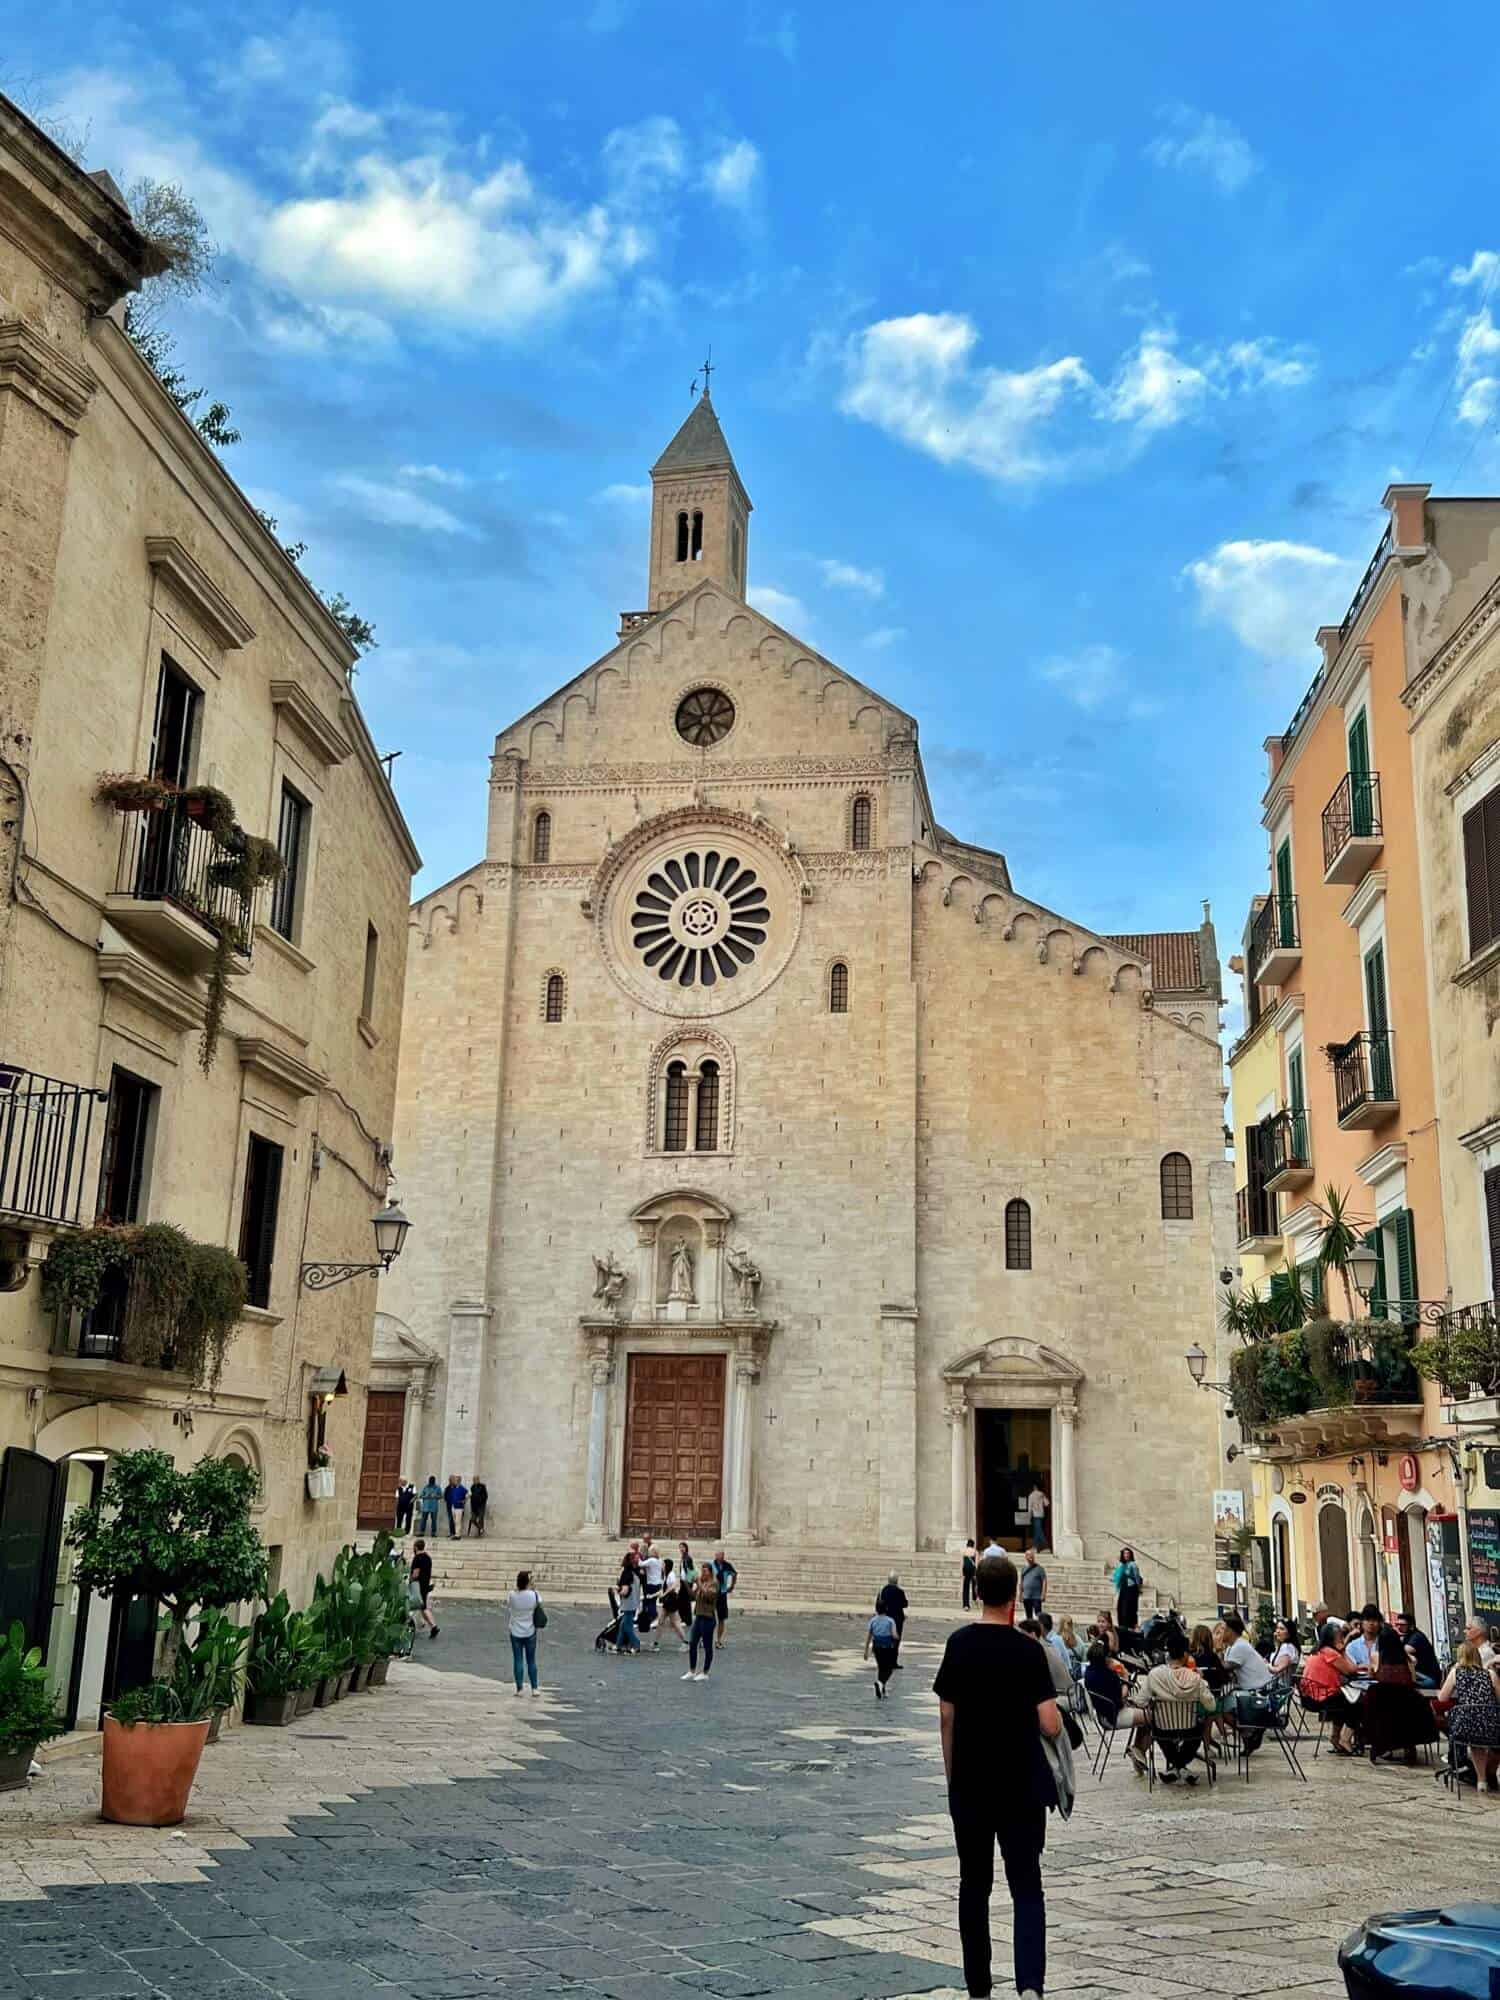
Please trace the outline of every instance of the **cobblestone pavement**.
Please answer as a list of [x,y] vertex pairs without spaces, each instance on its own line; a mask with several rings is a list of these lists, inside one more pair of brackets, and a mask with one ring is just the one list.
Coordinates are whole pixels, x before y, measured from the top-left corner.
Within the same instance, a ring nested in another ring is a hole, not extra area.
[[[590,1650],[596,1618],[558,1607],[542,1640],[543,1698],[513,1697],[500,1613],[489,1607],[449,1605],[442,1635],[380,1690],[281,1731],[237,1730],[207,1752],[188,1823],[175,1833],[106,1828],[97,1820],[97,1761],[84,1756],[52,1764],[28,1793],[0,1796],[0,1997],[286,2000],[459,2000],[512,1993],[629,1996],[679,1984],[720,1996],[775,1994],[786,2000],[882,2000],[958,1993],[953,1864],[943,1803],[931,1679],[938,1639],[914,1633],[890,1703],[876,1704],[853,1618],[740,1616],[710,1682],[684,1683],[680,1648],[625,1661]],[[1099,1787],[1084,1772],[1072,1822],[1050,1821],[1046,1863],[1052,1990],[1076,1996],[1337,1995],[1336,1941],[1366,1912],[1469,1895],[1500,1880],[1500,1803],[1448,1797],[1429,1774],[1319,1758],[1302,1787],[1267,1745],[1248,1784],[1155,1791],[1121,1766]],[[994,1902],[998,1973],[1008,1957],[1008,1908],[1002,1883]]]

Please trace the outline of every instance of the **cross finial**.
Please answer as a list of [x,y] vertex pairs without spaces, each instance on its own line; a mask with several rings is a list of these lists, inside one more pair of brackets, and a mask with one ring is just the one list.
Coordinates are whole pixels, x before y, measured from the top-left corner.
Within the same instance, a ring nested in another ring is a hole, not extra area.
[[697,395],[700,375],[702,379],[702,393],[705,397],[709,396],[711,376],[714,371],[711,355],[712,351],[710,346],[706,357],[693,379],[689,393]]

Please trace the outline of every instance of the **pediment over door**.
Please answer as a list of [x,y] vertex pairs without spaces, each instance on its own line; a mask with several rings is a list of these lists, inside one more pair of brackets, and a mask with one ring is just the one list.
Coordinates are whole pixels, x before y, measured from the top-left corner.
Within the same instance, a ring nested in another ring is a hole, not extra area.
[[999,1336],[954,1358],[942,1369],[943,1380],[954,1384],[979,1383],[1046,1385],[1061,1391],[1075,1392],[1085,1379],[1083,1370],[1061,1353],[1022,1336]]

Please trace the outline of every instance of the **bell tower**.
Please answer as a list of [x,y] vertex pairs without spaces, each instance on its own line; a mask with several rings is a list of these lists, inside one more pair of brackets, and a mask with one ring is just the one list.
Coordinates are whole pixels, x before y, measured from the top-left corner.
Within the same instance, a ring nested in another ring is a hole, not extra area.
[[701,396],[651,471],[653,495],[648,589],[650,611],[659,611],[709,577],[736,599],[745,597],[749,513],[752,508],[714,410],[706,380]]

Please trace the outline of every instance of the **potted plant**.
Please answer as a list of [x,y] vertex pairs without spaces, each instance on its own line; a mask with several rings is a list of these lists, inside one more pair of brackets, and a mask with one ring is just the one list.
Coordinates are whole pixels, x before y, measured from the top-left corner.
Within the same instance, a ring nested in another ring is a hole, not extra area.
[[251,1628],[238,1626],[222,1610],[203,1611],[193,1640],[180,1657],[188,1662],[188,1671],[203,1678],[207,1686],[210,1709],[210,1726],[206,1742],[217,1742],[224,1715],[238,1704],[245,1686],[245,1655],[252,1637]]
[[15,1620],[7,1632],[0,1632],[0,1792],[24,1787],[35,1749],[43,1742],[65,1733],[66,1725],[49,1690],[40,1648],[27,1648],[23,1624]]
[[[309,1653],[302,1614],[292,1611],[285,1590],[256,1618],[247,1670],[247,1690],[243,1717],[247,1724],[283,1726],[292,1720],[299,1706],[299,1680]],[[309,1707],[311,1703],[311,1686],[309,1682]]]
[[331,1454],[324,1448],[319,1447],[310,1454],[309,1468],[307,1474],[307,1490],[309,1498],[316,1500],[334,1498],[334,1472]]
[[123,773],[100,773],[94,792],[95,800],[109,805],[119,812],[157,812],[162,810],[178,796],[177,788],[164,778]]
[[235,811],[232,801],[220,790],[207,785],[185,788],[180,795],[181,810],[188,819],[205,824],[216,839],[222,840],[229,836],[235,826]]
[[184,1472],[162,1451],[138,1449],[114,1457],[97,1501],[76,1511],[67,1526],[67,1542],[77,1553],[72,1580],[81,1591],[150,1597],[163,1609],[156,1677],[144,1687],[124,1691],[112,1701],[104,1723],[102,1816],[121,1824],[172,1825],[183,1818],[217,1698],[224,1692],[222,1633],[210,1624],[210,1643],[202,1653],[187,1644],[187,1627],[205,1612],[265,1595],[267,1554],[248,1516],[260,1485],[256,1474],[237,1460],[206,1457]]

